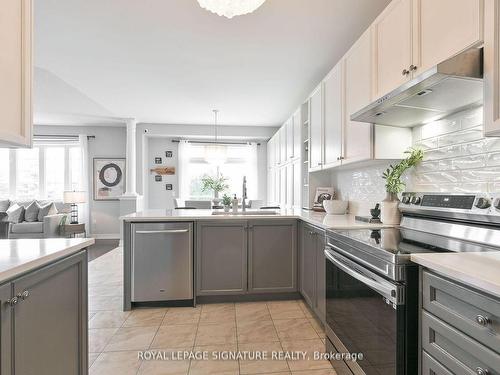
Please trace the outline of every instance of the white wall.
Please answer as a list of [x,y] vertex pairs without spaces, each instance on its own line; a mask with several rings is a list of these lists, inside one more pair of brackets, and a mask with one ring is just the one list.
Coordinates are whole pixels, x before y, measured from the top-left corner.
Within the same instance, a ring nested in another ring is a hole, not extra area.
[[[93,158],[104,157],[125,157],[126,151],[126,129],[122,127],[96,126],[41,126],[37,125],[34,130],[34,135],[76,135],[81,134],[94,135],[95,139],[89,139],[89,156],[88,165],[92,168],[89,172],[89,186],[91,190],[93,186],[93,175],[92,170],[93,162]],[[119,201],[94,201],[93,196],[91,191],[89,204],[90,214],[90,232],[93,237],[98,238],[119,238],[120,227],[118,218],[120,210]]]
[[[202,125],[181,125],[141,124],[137,125],[137,188],[139,194],[144,194],[146,208],[171,208],[173,196],[178,195],[178,188],[177,177],[172,177],[174,184],[174,193],[164,191],[166,182],[155,182],[154,177],[149,171],[154,165],[154,155],[163,156],[165,151],[173,148],[171,139],[213,139],[213,127]],[[267,201],[267,141],[278,128],[272,127],[218,126],[218,137],[223,140],[242,141],[256,141],[262,143],[258,148],[258,198]]]
[[[148,170],[158,166],[171,166],[176,167],[176,175],[164,175],[161,182],[155,181],[155,173],[148,173],[148,177],[146,183],[148,195],[146,196],[147,202],[145,202],[146,207],[171,209],[174,207],[173,202],[173,198],[178,196],[178,175],[177,171],[178,165],[178,143],[173,143],[171,138],[159,137],[148,137],[148,157],[145,163]],[[173,151],[173,158],[165,158],[165,151]],[[155,165],[155,157],[162,157],[162,165]],[[173,191],[166,190],[166,184],[173,184]]]

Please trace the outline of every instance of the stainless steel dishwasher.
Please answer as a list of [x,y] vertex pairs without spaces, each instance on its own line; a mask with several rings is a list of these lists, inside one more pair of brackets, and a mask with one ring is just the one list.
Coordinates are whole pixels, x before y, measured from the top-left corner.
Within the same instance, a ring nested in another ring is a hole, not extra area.
[[132,302],[176,301],[193,299],[193,223],[173,222],[169,223],[132,223],[132,254],[131,297]]

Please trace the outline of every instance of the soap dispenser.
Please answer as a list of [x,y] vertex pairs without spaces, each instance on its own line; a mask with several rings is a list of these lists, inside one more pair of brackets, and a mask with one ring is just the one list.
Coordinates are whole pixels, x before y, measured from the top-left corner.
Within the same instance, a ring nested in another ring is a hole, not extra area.
[[234,194],[234,197],[232,201],[232,209],[233,213],[237,213],[238,211],[238,200],[236,194]]

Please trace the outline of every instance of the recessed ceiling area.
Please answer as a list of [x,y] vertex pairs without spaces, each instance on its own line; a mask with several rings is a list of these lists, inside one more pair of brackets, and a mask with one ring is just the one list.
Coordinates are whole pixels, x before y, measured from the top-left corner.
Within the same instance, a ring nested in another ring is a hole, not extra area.
[[146,123],[191,124],[212,124],[212,108],[220,109],[219,124],[226,125],[275,126],[284,122],[387,4],[390,0],[268,0],[252,14],[226,19],[202,9],[195,0],[36,0],[35,5],[35,122],[51,124],[51,118],[69,115],[131,117]]

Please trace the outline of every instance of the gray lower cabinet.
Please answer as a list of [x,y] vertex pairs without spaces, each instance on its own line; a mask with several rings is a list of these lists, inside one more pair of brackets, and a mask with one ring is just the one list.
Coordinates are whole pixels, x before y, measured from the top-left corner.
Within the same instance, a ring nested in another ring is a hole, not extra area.
[[288,292],[293,292],[297,290],[297,224],[296,220],[280,221],[282,220],[262,221],[249,221],[248,232],[249,241],[248,246],[248,292],[253,293]]
[[11,368],[12,366],[12,350],[11,346],[12,340],[12,310],[9,305],[9,301],[12,295],[12,287],[10,283],[0,286],[0,374],[4,375],[8,375],[12,374]]
[[301,223],[300,234],[300,290],[302,295],[309,306],[313,309],[320,320],[324,322],[326,311],[325,258],[324,254],[325,242],[325,233],[323,230],[308,224]]
[[196,231],[196,238],[197,296],[254,294],[292,292],[297,291],[297,225],[296,220],[257,220],[250,220],[198,221]]
[[420,315],[421,327],[421,373],[427,375],[471,374],[494,375],[500,375],[500,353],[498,320],[500,316],[500,300],[468,286],[436,274],[426,269],[421,269],[421,311]]
[[230,221],[223,220],[225,222],[206,222],[200,221],[197,225],[197,295],[210,295],[241,294],[246,292],[247,288],[247,221],[240,220]]
[[0,287],[1,309],[1,361],[2,375],[8,374],[25,375],[35,374],[40,375],[52,375],[87,374],[87,353],[88,349],[87,338],[87,253],[84,251],[70,257],[29,273]]

